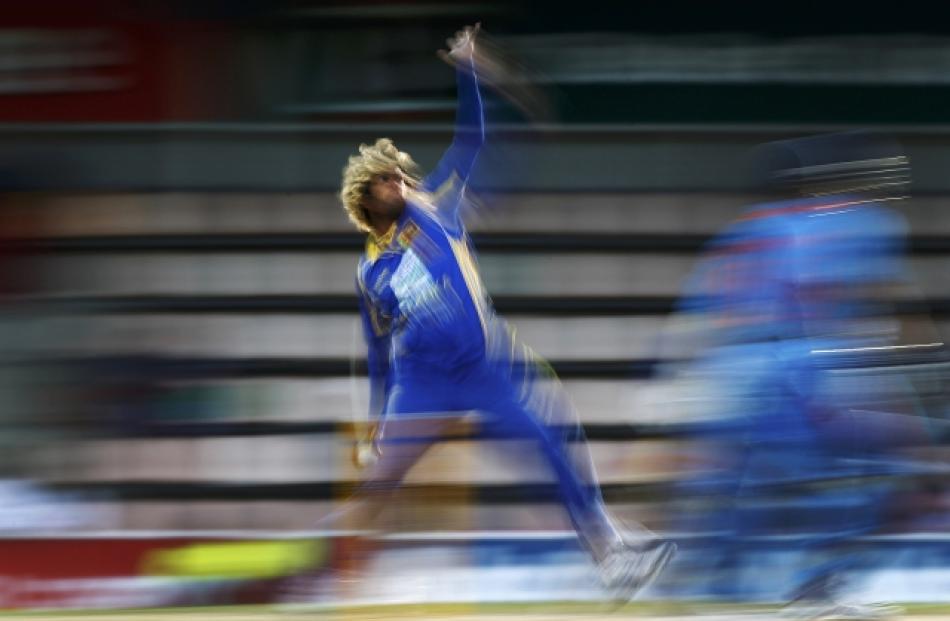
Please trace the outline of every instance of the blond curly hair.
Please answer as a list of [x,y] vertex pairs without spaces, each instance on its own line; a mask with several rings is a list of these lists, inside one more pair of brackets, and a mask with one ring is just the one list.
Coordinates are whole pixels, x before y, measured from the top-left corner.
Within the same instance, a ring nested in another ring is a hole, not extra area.
[[371,232],[368,215],[362,204],[367,192],[372,176],[394,172],[397,168],[402,172],[406,184],[411,188],[416,189],[420,182],[418,166],[408,153],[399,151],[390,138],[380,138],[372,145],[360,144],[358,155],[350,156],[343,172],[342,184],[339,196],[343,206],[349,218],[360,231]]

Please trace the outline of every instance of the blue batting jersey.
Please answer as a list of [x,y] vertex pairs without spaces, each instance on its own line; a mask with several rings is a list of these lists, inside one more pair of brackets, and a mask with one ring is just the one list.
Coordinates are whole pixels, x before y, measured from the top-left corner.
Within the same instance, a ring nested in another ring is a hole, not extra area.
[[751,207],[740,219],[712,241],[706,249],[706,257],[690,278],[680,310],[713,314],[721,343],[751,342],[793,338],[815,333],[815,324],[819,322],[848,321],[861,312],[862,288],[899,281],[904,275],[902,256],[906,224],[897,213],[876,205],[863,203],[854,197],[838,196],[771,203]]

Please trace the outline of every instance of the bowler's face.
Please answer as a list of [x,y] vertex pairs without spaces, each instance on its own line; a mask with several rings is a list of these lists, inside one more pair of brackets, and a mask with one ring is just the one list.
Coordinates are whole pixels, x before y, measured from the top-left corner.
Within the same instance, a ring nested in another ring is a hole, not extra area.
[[371,179],[368,189],[368,199],[363,206],[370,212],[379,215],[398,215],[404,208],[406,187],[403,176],[398,169],[392,172],[376,175]]

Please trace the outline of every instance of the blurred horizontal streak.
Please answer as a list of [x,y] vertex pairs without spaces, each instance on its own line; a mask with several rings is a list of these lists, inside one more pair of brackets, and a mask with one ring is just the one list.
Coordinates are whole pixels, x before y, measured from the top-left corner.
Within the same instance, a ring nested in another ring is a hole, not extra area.
[[[33,359],[26,363],[40,366],[61,365],[115,379],[124,377],[147,377],[157,380],[188,379],[284,377],[288,378],[341,377],[352,375],[365,376],[367,372],[366,361],[340,358],[298,358],[276,357],[220,358],[137,356],[97,356],[47,359]],[[548,361],[562,378],[627,379],[651,377],[659,363],[653,359],[626,359],[622,360],[592,360]],[[25,364],[21,361],[14,364]]]
[[[187,380],[231,378],[308,378],[362,376],[367,374],[366,361],[326,357],[301,358],[297,357],[251,357],[229,358],[207,357],[124,356],[93,356],[62,358],[35,358],[13,361],[9,364],[45,367],[60,365],[87,373],[100,374],[111,379],[134,378],[149,378],[153,380]],[[654,377],[662,365],[676,361],[650,358],[632,358],[605,360],[552,360],[548,361],[559,377],[566,379],[645,379]],[[912,370],[915,366],[924,371],[943,369],[948,366],[946,350],[929,351],[925,357],[915,356],[890,358],[893,364],[884,366],[875,358],[870,366],[863,358],[838,359],[835,364],[837,369],[879,369],[884,372],[890,367]]]
[[303,6],[284,10],[283,13],[297,20],[310,18],[322,21],[335,19],[340,20],[382,20],[415,19],[439,17],[466,17],[473,15],[493,15],[504,12],[503,5],[484,3],[474,3],[456,2],[448,3],[428,2],[403,2],[381,3],[374,2],[370,3],[357,3],[321,6]]
[[448,112],[454,112],[456,107],[456,100],[442,99],[388,99],[384,101],[372,101],[358,100],[317,104],[290,104],[278,107],[279,112],[289,114],[322,114],[341,113],[358,114],[362,113],[421,112],[429,113]]
[[[152,481],[129,481],[101,483],[54,483],[51,488],[65,492],[77,492],[94,496],[99,495],[125,501],[236,501],[245,500],[268,501],[303,501],[340,499],[353,494],[359,483],[354,481],[327,481],[292,483],[243,483]],[[409,494],[413,501],[444,503],[449,502],[487,504],[528,504],[547,501],[556,503],[557,491],[555,484],[525,484],[462,485],[456,484],[402,484],[399,494]],[[634,484],[609,484],[602,486],[607,501],[622,502],[641,500],[656,500],[661,489],[667,488],[654,483]]]
[[[8,242],[11,248],[30,252],[59,253],[216,252],[320,252],[359,251],[365,242],[365,236],[358,233],[329,232],[315,233],[246,234],[184,234],[80,236],[16,240]],[[643,253],[698,253],[710,237],[702,234],[639,233],[476,233],[471,237],[479,252],[536,253],[591,253],[614,252]],[[909,238],[908,251],[916,255],[950,254],[950,235],[919,235]]]
[[[205,296],[183,295],[56,297],[22,299],[22,303],[41,312],[62,313],[239,313],[275,313],[279,314],[298,313],[354,313],[358,310],[356,297],[348,295],[319,294],[315,295],[216,295]],[[609,316],[666,314],[672,310],[675,301],[673,297],[656,296],[498,296],[493,299],[495,307],[504,314],[520,314],[570,316]]]
[[[291,252],[356,251],[362,249],[366,237],[358,233],[331,233],[241,234],[203,235],[199,234],[169,235],[89,236],[63,237],[12,241],[11,246],[25,251],[63,253],[197,252],[257,251]],[[473,242],[480,251],[522,252],[527,253],[572,252],[698,252],[707,239],[706,235],[686,234],[603,234],[595,233],[556,234],[483,233],[472,235]],[[938,247],[950,252],[950,238],[939,238]]]
[[[455,125],[442,122],[404,123],[368,122],[358,124],[341,122],[278,123],[230,122],[167,122],[141,123],[129,122],[99,123],[91,122],[61,123],[52,122],[46,123],[14,122],[0,123],[0,134],[104,134],[108,135],[139,134],[165,135],[170,134],[214,134],[253,135],[257,134],[286,135],[336,133],[358,137],[370,133],[414,132],[452,135]],[[494,132],[518,134],[560,133],[565,134],[598,134],[604,137],[620,134],[634,134],[653,135],[676,134],[689,136],[726,137],[734,134],[749,135],[757,141],[787,137],[793,134],[807,135],[849,129],[867,129],[867,124],[750,122],[746,123],[686,123],[663,122],[659,123],[541,123],[529,125],[514,123],[498,123],[493,126]],[[928,137],[945,137],[950,135],[950,125],[936,124],[893,123],[874,125],[876,130],[901,136]]]
[[[355,145],[374,136],[387,135],[411,153],[425,170],[434,166],[451,136],[451,127],[444,124],[331,123],[323,124],[162,123],[56,124],[0,124],[0,160],[34,162],[43,173],[31,176],[32,189],[129,191],[287,191],[336,190],[339,185],[339,168]],[[588,105],[603,123],[534,126],[514,125],[495,126],[490,139],[504,144],[504,161],[484,160],[472,186],[484,190],[511,191],[749,191],[749,181],[744,164],[752,147],[765,142],[829,130],[841,130],[871,123],[787,124],[778,123],[741,125],[724,118],[720,124],[653,123],[631,124],[606,122],[620,105],[609,98],[624,93],[596,92],[584,87]],[[874,123],[876,129],[892,132],[906,147],[911,160],[924,163],[915,169],[913,193],[950,191],[944,171],[950,155],[950,125],[935,117],[932,125],[903,126]],[[687,107],[691,100],[675,92],[670,102],[652,102],[653,108]],[[735,115],[735,92],[721,93],[721,112]],[[511,170],[511,162],[524,162],[517,174],[494,174]],[[636,110],[643,101],[628,93]],[[942,114],[944,107],[930,106]]]
[[[326,421],[306,422],[232,422],[209,421],[188,423],[146,423],[134,428],[124,429],[116,434],[121,437],[132,438],[144,437],[153,438],[249,437],[260,436],[293,435],[353,434],[356,430],[355,423]],[[589,423],[582,426],[588,440],[602,442],[620,442],[636,440],[688,437],[700,431],[702,423],[654,424],[607,424]],[[439,438],[444,441],[461,441],[471,439],[468,435],[455,434]],[[725,433],[727,426],[722,422],[715,422],[716,427]]]
[[[337,294],[296,295],[290,294],[266,295],[131,295],[109,296],[50,296],[23,298],[15,301],[23,307],[41,313],[66,314],[100,313],[119,314],[221,313],[267,314],[313,314],[354,313],[358,310],[356,296]],[[664,315],[675,311],[676,298],[669,296],[590,296],[576,295],[546,296],[542,295],[520,296],[493,296],[493,304],[502,314],[521,315],[585,317],[608,316]],[[950,314],[950,298],[925,300],[871,301],[866,304],[866,316],[896,312],[906,314],[924,314],[943,316]]]
[[734,33],[726,37],[706,33],[656,36],[637,33],[545,33],[509,37],[507,41],[530,65],[544,62],[547,69],[543,79],[557,83],[621,83],[638,84],[651,83],[743,84],[766,83],[770,84],[891,85],[915,84],[932,86],[947,82],[946,66],[950,66],[950,45],[945,37],[895,34],[883,35],[832,35],[767,39],[754,35]]
[[[354,481],[324,481],[289,483],[238,483],[159,481],[122,481],[118,482],[88,483],[52,482],[51,488],[65,492],[74,492],[126,501],[304,501],[342,499],[353,493],[360,483]],[[527,504],[556,501],[558,492],[555,484],[540,483],[496,484],[407,484],[400,485],[399,494],[407,494],[412,501],[425,503],[500,504]],[[701,497],[712,492],[699,489],[689,490],[675,482],[647,482],[643,483],[607,483],[600,486],[605,500],[610,503],[655,502],[676,497]],[[866,477],[830,476],[819,480],[779,482],[767,487],[778,494],[816,487],[851,486],[864,480],[880,480],[884,475],[877,474]],[[946,475],[945,469],[937,467],[928,472],[924,469],[898,474],[891,474],[887,478],[913,481],[942,480]]]

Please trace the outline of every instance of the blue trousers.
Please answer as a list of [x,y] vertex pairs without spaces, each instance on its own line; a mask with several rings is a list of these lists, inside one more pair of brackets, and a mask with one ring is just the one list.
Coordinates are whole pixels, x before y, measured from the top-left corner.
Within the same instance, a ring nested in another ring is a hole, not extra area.
[[390,489],[399,484],[408,471],[434,443],[456,433],[464,424],[463,415],[477,411],[475,428],[465,430],[478,438],[532,440],[556,479],[559,498],[582,542],[590,549],[616,534],[606,513],[582,429],[571,405],[556,378],[547,376],[532,363],[510,364],[483,362],[468,368],[397,374],[390,391],[379,437],[381,456],[366,482],[364,491]]

